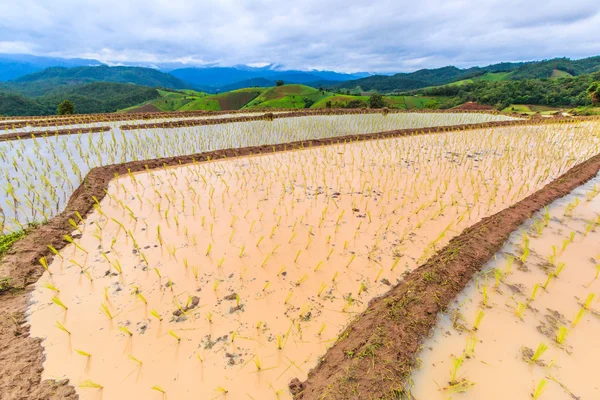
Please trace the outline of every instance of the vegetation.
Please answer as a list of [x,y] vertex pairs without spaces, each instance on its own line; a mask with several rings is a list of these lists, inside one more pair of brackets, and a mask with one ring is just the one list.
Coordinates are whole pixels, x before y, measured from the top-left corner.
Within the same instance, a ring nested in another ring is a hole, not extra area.
[[75,110],[73,103],[68,100],[63,100],[58,106],[57,111],[58,115],[63,115],[74,114]]
[[600,73],[554,79],[533,79],[498,81],[476,81],[462,85],[448,85],[420,90],[419,93],[430,96],[443,96],[452,97],[455,103],[459,104],[469,101],[492,105],[501,110],[513,104],[532,104],[558,107],[562,106],[573,107],[591,105],[591,100],[587,90],[591,87],[593,81],[600,79]]
[[80,113],[103,113],[112,112],[159,97],[158,91],[154,88],[146,87],[130,84],[99,82],[78,85],[58,87],[44,95],[37,97],[33,97],[11,91],[0,92],[0,115],[14,116],[23,115],[51,115],[56,114],[59,105],[66,97],[77,106],[75,112]]
[[401,73],[390,76],[377,75],[370,77],[344,82],[333,86],[333,88],[345,88],[350,89],[358,87],[365,91],[377,91],[383,93],[407,91],[433,86],[450,84],[472,83],[479,80],[511,80],[556,78],[588,74],[600,71],[600,56],[577,60],[572,60],[565,58],[560,58],[536,62],[520,63],[505,63],[495,64],[484,67],[476,67],[465,69],[461,69],[451,66],[435,69],[424,69],[411,73]]
[[595,81],[588,87],[587,92],[589,94],[592,105],[598,105],[600,102],[600,81]]

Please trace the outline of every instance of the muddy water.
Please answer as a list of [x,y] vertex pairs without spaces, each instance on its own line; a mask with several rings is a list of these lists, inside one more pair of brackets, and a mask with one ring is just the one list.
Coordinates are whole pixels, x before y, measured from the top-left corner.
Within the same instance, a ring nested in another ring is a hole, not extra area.
[[[287,382],[296,376],[303,380],[352,317],[365,309],[369,300],[382,293],[452,237],[481,218],[498,211],[526,196],[569,168],[589,147],[589,137],[561,135],[540,126],[526,130],[496,129],[364,142],[200,164],[143,173],[114,180],[99,208],[73,234],[79,247],[67,246],[36,285],[29,316],[32,335],[44,338],[44,379],[69,378],[76,386],[90,380],[104,388],[77,388],[82,399],[165,398],[175,399],[220,398],[288,399]],[[55,296],[67,307],[66,311],[51,300]],[[71,333],[58,328],[57,322]]]
[[[424,343],[423,351],[418,355],[423,367],[413,374],[413,394],[415,399],[525,399],[533,396],[542,381],[547,382],[538,399],[600,399],[600,383],[597,366],[600,355],[598,340],[600,335],[600,220],[600,176],[549,207],[549,225],[539,232],[545,213],[541,212],[522,228],[514,233],[501,252],[465,290],[457,299],[455,305],[447,315],[442,315],[432,337]],[[474,385],[463,394],[458,394],[449,387],[453,358],[463,355],[469,337],[475,338],[476,344],[473,357],[464,361],[457,374],[458,387]],[[536,351],[541,342],[549,347],[539,359],[539,363],[532,363],[522,354],[525,347]],[[485,315],[477,331],[470,332],[459,328],[461,324],[470,329],[479,310],[484,310]],[[523,234],[528,234],[530,252],[523,265],[518,261],[524,251]],[[562,326],[569,332],[562,344],[557,342],[557,334]],[[516,258],[511,272],[507,273],[507,259],[512,256]],[[483,306],[483,289],[487,284],[488,306]],[[558,278],[552,278],[545,289],[548,273],[558,272]],[[503,274],[496,288],[495,270],[500,270]],[[540,285],[535,298],[530,300],[536,284]],[[520,304],[524,304],[521,318],[516,314]],[[589,295],[593,295],[587,309],[583,308]],[[554,261],[549,261],[555,252]]]

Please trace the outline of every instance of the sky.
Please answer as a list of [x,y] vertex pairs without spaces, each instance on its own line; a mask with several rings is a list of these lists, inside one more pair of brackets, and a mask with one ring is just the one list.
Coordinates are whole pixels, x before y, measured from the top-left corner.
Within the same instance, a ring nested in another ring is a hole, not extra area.
[[138,61],[153,63],[180,62],[196,65],[231,65],[242,64],[260,66],[273,63],[300,70],[319,69],[341,71],[399,72],[453,65],[464,67],[507,61],[537,60],[558,57],[582,58],[600,54],[600,0],[366,0],[316,0],[294,1],[268,0],[86,0],[0,0],[0,53],[19,53],[65,57],[93,58],[104,62],[123,63]]

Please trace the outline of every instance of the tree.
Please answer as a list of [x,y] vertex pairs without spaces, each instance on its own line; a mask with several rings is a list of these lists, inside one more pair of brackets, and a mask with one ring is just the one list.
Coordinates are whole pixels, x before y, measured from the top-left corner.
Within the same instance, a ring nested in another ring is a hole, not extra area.
[[304,108],[310,108],[315,102],[314,100],[305,97],[304,99],[303,97],[304,104],[305,104]]
[[385,103],[382,95],[380,94],[374,93],[376,94],[373,94],[369,97],[368,102],[370,108],[381,108],[385,107]]
[[284,81],[282,80],[278,80],[277,79],[276,84],[277,87],[282,86],[284,85]]
[[593,105],[596,105],[600,103],[600,82],[593,82],[589,87],[586,92],[590,95],[591,99]]
[[74,107],[73,103],[68,100],[63,100],[58,106],[57,112],[59,116],[60,115],[74,114]]
[[440,104],[438,101],[434,100],[428,100],[424,105],[423,107],[426,109],[438,109],[440,108]]
[[332,103],[329,99],[328,101],[326,101],[325,107],[328,108],[332,108]]

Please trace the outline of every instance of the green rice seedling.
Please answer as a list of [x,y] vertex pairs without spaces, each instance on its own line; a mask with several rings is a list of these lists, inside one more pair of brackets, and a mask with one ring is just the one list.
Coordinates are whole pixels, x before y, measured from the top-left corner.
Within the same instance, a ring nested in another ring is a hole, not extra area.
[[394,270],[398,264],[400,260],[400,258],[396,258],[393,263],[391,267],[391,271],[395,271]]
[[363,291],[367,291],[367,288],[364,282],[361,282],[361,284],[358,291],[358,296],[360,296]]
[[543,289],[546,290],[553,277],[554,277],[554,273],[553,272],[549,272],[551,273],[548,273],[547,278],[543,285],[542,286]]
[[81,355],[85,357],[90,358],[91,356],[91,354],[80,349],[75,349],[76,352]]
[[56,296],[52,297],[51,301],[55,304],[62,308],[66,311],[68,310],[68,307],[55,295]]
[[320,297],[323,291],[326,289],[327,285],[323,282],[322,282],[320,287],[318,291],[318,297]]
[[256,244],[256,246],[257,248],[264,239],[264,235],[261,235],[259,239]]
[[477,331],[485,315],[485,312],[481,309],[477,312],[473,326],[473,330]]
[[516,314],[518,318],[522,319],[522,318],[527,307],[526,303],[519,302],[516,309]]
[[530,301],[536,300],[535,299],[535,298],[539,289],[540,285],[537,283],[536,283],[533,288],[532,293],[530,297]]
[[212,324],[213,323],[212,312],[207,312],[206,315],[207,321],[208,319],[209,324]]
[[74,241],[72,237],[68,235],[63,235],[64,240],[68,242],[69,243],[73,244],[76,248],[80,250],[86,254],[88,254],[88,251]]
[[482,289],[483,295],[483,300],[482,305],[485,307],[487,307],[489,298],[487,288],[488,288],[487,285],[485,286],[483,286],[483,291]]
[[54,255],[62,259],[63,259],[63,257],[56,249],[56,248],[51,245],[46,246],[49,248]]
[[296,263],[300,255],[302,250],[298,250],[298,251],[295,257],[294,262],[295,263]]
[[284,301],[284,303],[286,306],[289,302],[289,301],[293,295],[293,292],[290,290],[287,295]]
[[220,393],[218,394],[222,394],[224,395],[228,393],[228,390],[221,386],[217,386],[217,389],[216,387],[215,392]]
[[459,382],[457,380],[459,370],[462,365],[464,359],[462,356],[457,358],[453,358],[451,366],[450,377],[450,384],[453,385]]
[[308,274],[304,274],[303,276],[298,279],[295,283],[296,286],[300,286],[302,283],[308,279]]
[[354,253],[350,258],[349,262],[347,263],[346,267],[347,269],[354,260],[356,256]]
[[253,359],[254,362],[258,372],[259,371],[262,369],[262,366],[259,358],[256,354]]
[[143,296],[141,292],[137,292],[136,296],[146,305],[147,305],[147,301],[144,296]]
[[579,312],[575,318],[572,323],[573,327],[576,327],[583,317],[587,312],[587,310],[586,309],[582,307]]
[[56,327],[63,331],[69,335],[71,335],[71,333],[63,324],[58,321],[56,321]]
[[176,339],[179,344],[181,342],[181,338],[171,330],[168,331],[169,335],[170,335]]
[[595,296],[595,294],[594,293],[590,293],[586,299],[583,306],[584,309],[589,310],[589,308]]
[[466,344],[464,352],[464,356],[468,359],[474,357],[475,349],[476,343],[477,345],[477,340],[475,336],[469,335],[466,340]]
[[555,268],[554,275],[558,278],[560,274],[561,274],[564,269],[566,265],[564,262],[559,262],[556,266]]
[[109,320],[112,320],[114,317],[107,305],[106,303],[101,303],[100,310]]
[[150,313],[153,316],[160,321],[164,320],[163,319],[156,309],[152,309]]
[[548,349],[548,346],[544,343],[540,343],[535,352],[535,353],[531,356],[530,363],[534,363],[538,361]]
[[154,385],[151,387],[151,391],[152,390],[162,393],[163,395],[166,394],[165,390],[163,389],[158,385]]
[[44,285],[44,287],[57,293],[60,293],[60,289],[59,289],[55,286],[49,282],[46,282]]
[[242,244],[239,254],[239,258],[242,258],[244,254],[245,248],[247,246],[243,245]]
[[557,343],[562,345],[565,341],[567,336],[568,336],[568,330],[565,326],[561,326],[558,330],[556,334],[556,338],[555,338]]
[[125,326],[119,326],[119,330],[128,336],[131,337],[133,336],[133,333]]
[[206,256],[210,256],[210,255],[212,248],[212,243],[209,243],[207,247],[206,253],[205,254]]
[[40,258],[39,262],[48,273],[51,277],[52,275],[51,271],[49,271],[49,268],[46,257],[41,257],[43,258]]
[[508,275],[512,272],[512,269],[514,261],[514,258],[511,254],[507,259],[507,263],[505,271],[505,274]]
[[282,335],[277,335],[277,348],[278,350],[282,350],[283,348],[283,344]]
[[326,329],[326,325],[327,324],[323,323],[319,330],[317,334],[319,336],[321,336],[323,331]]
[[498,289],[500,284],[500,282],[502,278],[502,273],[499,269],[495,269],[494,271],[495,281],[495,288]]
[[141,367],[143,363],[143,362],[135,357],[131,354],[128,354],[128,358],[138,364],[139,367]]
[[338,276],[338,272],[335,272],[332,278],[332,282],[336,283],[335,282]]
[[532,395],[533,399],[536,400],[542,395],[545,390],[545,388],[547,381],[544,379],[542,379],[536,387]]
[[104,387],[101,385],[89,379],[87,379],[79,384],[78,387],[84,389],[95,389],[102,390]]
[[319,262],[314,269],[314,272],[317,272],[323,263],[323,261],[319,261]]
[[238,332],[234,331],[232,333],[231,339],[231,343],[234,343],[236,336],[237,338],[237,333]]

